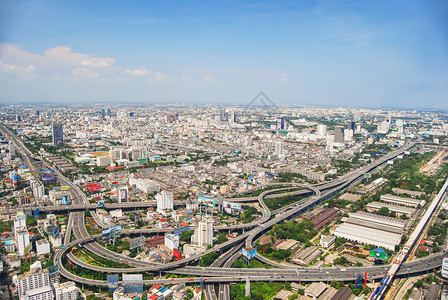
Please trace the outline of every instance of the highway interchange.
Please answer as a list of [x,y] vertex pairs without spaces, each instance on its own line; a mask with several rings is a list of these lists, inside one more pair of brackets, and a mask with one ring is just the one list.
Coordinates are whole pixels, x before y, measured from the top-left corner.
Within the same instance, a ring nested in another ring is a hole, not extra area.
[[[339,192],[358,183],[363,177],[365,173],[372,173],[392,159],[415,146],[413,142],[378,160],[373,164],[365,166],[328,183],[311,186],[296,185],[300,190],[288,194],[313,194],[306,198],[275,211],[270,212],[263,200],[268,195],[285,189],[268,190],[257,197],[261,217],[248,224],[241,225],[237,227],[227,226],[216,227],[215,230],[245,229],[244,233],[222,244],[218,245],[204,252],[179,261],[172,262],[165,264],[158,264],[140,261],[111,251],[100,245],[96,240],[101,240],[101,234],[95,235],[90,235],[85,227],[84,211],[87,207],[98,224],[102,224],[83,192],[74,184],[56,170],[60,183],[69,186],[74,204],[63,209],[70,211],[64,242],[65,247],[60,249],[54,256],[54,262],[59,268],[60,275],[70,280],[81,283],[91,285],[107,286],[107,281],[95,280],[79,277],[64,268],[64,257],[80,267],[100,272],[115,273],[133,273],[152,272],[156,275],[160,272],[191,276],[187,278],[159,278],[152,280],[145,280],[141,283],[149,285],[157,283],[161,284],[194,283],[203,282],[206,286],[206,293],[210,299],[217,299],[213,284],[219,284],[218,299],[230,299],[229,282],[260,281],[296,281],[305,282],[338,280],[339,281],[352,281],[367,271],[369,280],[377,280],[383,278],[391,266],[385,265],[369,267],[354,267],[345,269],[333,268],[301,268],[272,262],[257,255],[257,259],[272,264],[279,268],[267,269],[241,269],[231,268],[232,263],[242,254],[239,250],[242,246],[252,247],[255,240],[274,225],[297,215],[318,204]],[[444,253],[426,258],[404,263],[397,273],[398,276],[410,276],[414,274],[420,274],[440,267]],[[82,246],[87,250],[103,258],[128,265],[128,268],[108,268],[90,265],[79,260],[71,252],[72,246]],[[32,166],[30,158],[41,159],[35,156],[26,148],[21,140],[1,126],[0,129],[12,139],[27,164]],[[218,251],[222,255],[209,267],[187,266],[188,263],[198,260],[204,255]],[[161,229],[141,229],[130,231],[123,231],[122,235],[151,234],[160,233]],[[146,201],[138,207],[154,206],[153,201]],[[112,204],[105,209],[112,209],[116,207]],[[133,207],[137,206],[138,202],[132,203]],[[45,211],[44,206],[40,210]]]

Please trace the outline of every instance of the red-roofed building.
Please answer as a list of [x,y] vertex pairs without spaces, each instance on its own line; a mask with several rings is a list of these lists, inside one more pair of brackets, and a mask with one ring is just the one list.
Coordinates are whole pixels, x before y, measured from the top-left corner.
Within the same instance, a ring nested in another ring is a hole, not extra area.
[[150,300],[157,300],[155,299],[160,298],[156,295],[152,295],[147,298]]

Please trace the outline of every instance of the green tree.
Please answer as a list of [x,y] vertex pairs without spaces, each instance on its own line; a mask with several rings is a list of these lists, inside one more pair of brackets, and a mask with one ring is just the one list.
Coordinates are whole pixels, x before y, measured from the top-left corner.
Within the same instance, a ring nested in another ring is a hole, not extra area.
[[378,212],[379,215],[388,216],[389,216],[389,209],[386,207],[381,207]]

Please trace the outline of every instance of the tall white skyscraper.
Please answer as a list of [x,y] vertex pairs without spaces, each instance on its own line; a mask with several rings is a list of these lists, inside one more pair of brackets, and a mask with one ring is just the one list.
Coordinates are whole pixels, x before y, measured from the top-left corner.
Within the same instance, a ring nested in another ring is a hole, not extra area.
[[14,144],[11,140],[8,145],[8,149],[9,151],[8,155],[11,160],[14,156],[15,158],[15,149]]
[[284,145],[282,141],[277,141],[275,145],[275,155],[280,158],[283,158],[285,156]]
[[191,243],[195,245],[203,246],[207,247],[209,245],[213,245],[213,231],[214,229],[213,220],[207,219],[203,219],[197,223],[197,227],[191,239]]
[[28,231],[26,227],[22,227],[22,228],[17,229],[16,234],[16,238],[19,254],[21,256],[25,254],[25,250],[26,248],[30,243],[29,235]]
[[173,201],[173,194],[172,192],[168,192],[164,191],[160,193],[158,193],[155,197],[155,198],[157,201],[157,211],[160,212],[164,210],[172,210],[174,206]]
[[325,137],[327,132],[327,126],[323,124],[318,124],[317,127],[317,135],[321,137]]

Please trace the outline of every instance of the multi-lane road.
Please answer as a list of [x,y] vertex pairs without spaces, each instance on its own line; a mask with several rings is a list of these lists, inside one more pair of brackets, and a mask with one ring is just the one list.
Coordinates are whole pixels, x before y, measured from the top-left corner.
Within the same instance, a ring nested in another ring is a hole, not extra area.
[[[313,268],[292,268],[285,266],[275,269],[240,269],[230,268],[234,260],[242,253],[237,251],[243,242],[246,247],[251,247],[256,238],[276,224],[303,212],[335,194],[360,181],[365,173],[375,172],[378,167],[385,164],[390,160],[410,149],[415,144],[409,144],[387,155],[373,164],[365,166],[329,183],[312,186],[306,186],[298,191],[289,192],[284,194],[306,195],[312,191],[313,195],[287,206],[279,210],[271,212],[264,203],[264,197],[275,197],[270,194],[288,189],[288,188],[266,191],[257,197],[261,216],[253,222],[239,228],[251,229],[235,238],[202,253],[182,260],[165,264],[157,264],[140,261],[108,250],[97,243],[95,239],[101,239],[101,235],[90,236],[85,226],[84,210],[89,209],[93,217],[97,220],[98,218],[83,192],[69,180],[58,172],[58,178],[65,185],[69,185],[74,204],[63,208],[70,211],[69,222],[64,240],[66,248],[61,248],[54,257],[54,261],[59,267],[60,274],[70,280],[91,285],[107,285],[107,281],[93,280],[79,277],[66,270],[63,263],[64,256],[81,267],[101,272],[115,273],[144,272],[166,272],[190,276],[192,278],[184,278],[145,280],[143,284],[152,284],[156,283],[171,284],[182,282],[197,283],[201,281],[210,287],[214,284],[220,284],[218,293],[220,299],[229,299],[230,295],[228,286],[228,282],[261,281],[300,281],[304,282],[337,280],[344,281],[350,281],[355,280],[357,276],[368,272],[370,280],[376,280],[384,277],[391,266],[380,266],[342,269],[326,268],[321,269]],[[109,268],[90,265],[79,260],[71,253],[71,248],[76,245],[85,247],[89,251],[104,258],[126,264],[129,268]],[[407,276],[424,272],[440,267],[444,253],[424,259],[403,264],[396,274],[398,276]],[[204,255],[217,251],[223,253],[211,267],[201,267],[187,266],[188,263],[199,259]],[[8,132],[7,133],[21,151],[26,151],[23,155],[31,165],[29,157],[33,156],[17,137]],[[122,234],[152,234],[159,233],[160,229],[144,229],[126,232]],[[154,206],[149,200],[144,203],[123,204],[143,207]],[[214,291],[210,288],[206,290],[210,297],[216,296]],[[236,228],[223,226],[217,230]],[[254,201],[250,196],[241,201],[247,200]],[[115,208],[114,204],[108,204],[110,209]],[[72,232],[76,240],[71,241]],[[238,201],[242,198],[232,200]],[[58,208],[47,208],[55,210]]]

